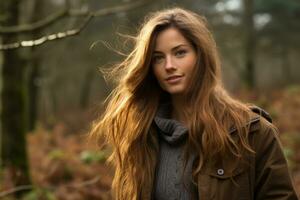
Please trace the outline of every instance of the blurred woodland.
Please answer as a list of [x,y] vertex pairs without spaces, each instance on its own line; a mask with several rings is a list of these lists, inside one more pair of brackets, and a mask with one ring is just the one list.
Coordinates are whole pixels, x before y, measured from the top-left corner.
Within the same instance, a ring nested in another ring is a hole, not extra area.
[[300,39],[300,0],[143,0],[0,0],[0,61],[1,75],[0,82],[1,90],[0,107],[1,111],[0,132],[0,199],[9,200],[17,199],[28,200],[79,200],[86,199],[93,200],[112,199],[109,193],[113,170],[104,163],[109,153],[109,149],[97,150],[96,144],[88,143],[87,134],[92,120],[101,114],[103,101],[114,86],[104,81],[99,69],[117,62],[123,58],[117,51],[127,54],[133,45],[124,35],[134,35],[146,13],[164,8],[179,6],[192,10],[205,16],[215,37],[222,60],[224,84],[231,94],[246,102],[254,103],[269,112],[280,131],[280,136],[298,194],[300,194]]

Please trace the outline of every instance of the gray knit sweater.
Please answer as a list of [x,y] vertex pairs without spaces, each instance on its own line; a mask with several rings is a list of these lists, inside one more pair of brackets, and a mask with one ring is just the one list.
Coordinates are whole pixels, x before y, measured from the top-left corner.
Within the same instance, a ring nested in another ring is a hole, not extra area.
[[183,172],[183,150],[185,142],[188,136],[188,129],[179,122],[170,118],[170,104],[162,104],[159,108],[157,113],[154,119],[154,121],[158,129],[159,137],[159,142],[160,148],[158,158],[158,163],[156,168],[156,172],[153,190],[153,198],[156,200],[186,200],[197,199],[197,188],[192,182],[192,167],[193,155],[189,160],[187,166],[184,172],[184,176],[182,176]]

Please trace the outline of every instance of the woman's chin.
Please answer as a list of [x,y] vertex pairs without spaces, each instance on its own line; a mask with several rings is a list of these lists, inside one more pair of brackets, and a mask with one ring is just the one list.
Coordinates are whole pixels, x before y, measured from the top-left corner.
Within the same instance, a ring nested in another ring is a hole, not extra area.
[[173,89],[169,89],[165,91],[167,92],[171,95],[182,95],[184,92],[184,90],[179,88],[175,88]]

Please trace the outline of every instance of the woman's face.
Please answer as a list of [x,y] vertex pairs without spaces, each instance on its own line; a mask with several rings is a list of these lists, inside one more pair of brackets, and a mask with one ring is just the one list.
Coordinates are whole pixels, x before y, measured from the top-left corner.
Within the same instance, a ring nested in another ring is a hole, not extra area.
[[172,95],[181,94],[185,92],[187,87],[190,82],[191,76],[194,71],[197,59],[197,55],[195,50],[191,43],[175,28],[171,27],[164,30],[158,34],[155,44],[155,48],[152,57],[152,68],[155,76],[161,88]]

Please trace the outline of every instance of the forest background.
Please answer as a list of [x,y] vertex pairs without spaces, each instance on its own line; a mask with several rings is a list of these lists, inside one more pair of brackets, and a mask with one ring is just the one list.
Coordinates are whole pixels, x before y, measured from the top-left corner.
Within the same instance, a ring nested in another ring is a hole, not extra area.
[[116,52],[128,53],[132,47],[132,43],[123,35],[135,35],[140,24],[147,13],[169,7],[178,6],[192,10],[206,17],[217,43],[221,55],[224,84],[231,94],[244,101],[254,103],[269,112],[280,131],[280,136],[297,191],[300,193],[300,71],[299,63],[300,47],[300,2],[295,0],[151,0],[0,0],[0,67],[1,71],[0,82],[1,89],[0,104],[1,113],[0,130],[0,199],[47,200],[112,199],[109,193],[113,170],[104,164],[109,153],[109,149],[99,151],[94,143],[88,143],[86,136],[92,122],[103,110],[103,101],[114,86],[103,79],[100,69],[118,62],[124,57]]

